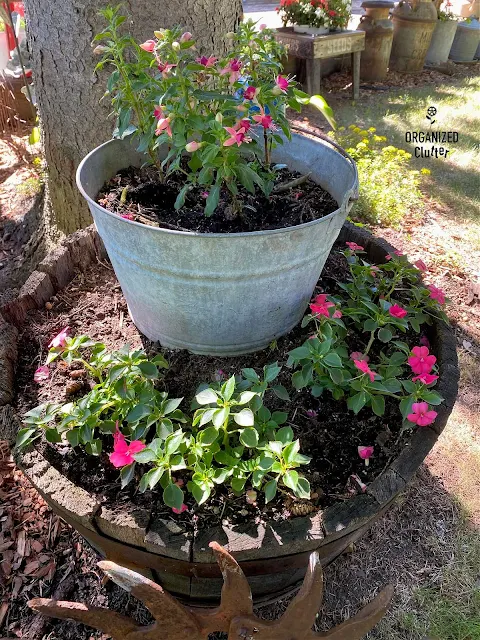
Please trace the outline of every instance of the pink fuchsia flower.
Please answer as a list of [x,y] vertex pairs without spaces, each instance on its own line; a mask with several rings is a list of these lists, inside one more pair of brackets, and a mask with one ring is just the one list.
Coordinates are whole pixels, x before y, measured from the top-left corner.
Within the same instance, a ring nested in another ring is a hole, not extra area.
[[269,129],[273,130],[277,128],[274,125],[272,116],[265,114],[263,109],[261,109],[261,113],[253,116],[253,120],[262,126],[265,130]]
[[169,115],[168,117],[162,118],[158,120],[155,135],[159,136],[164,130],[170,136],[168,137],[172,137],[172,133],[170,125],[171,121],[171,117]]
[[437,415],[437,411],[429,410],[429,405],[425,402],[420,402],[418,403],[413,403],[412,408],[412,413],[408,414],[407,419],[411,422],[420,426],[426,426],[434,422]]
[[225,130],[230,134],[230,138],[224,141],[223,146],[231,146],[235,144],[239,146],[244,142],[249,142],[251,139],[246,137],[246,131],[244,127],[238,129],[231,127],[224,127]]
[[428,269],[426,265],[423,260],[419,259],[415,262],[414,261],[414,266],[415,266],[422,272],[426,272]]
[[443,291],[435,286],[436,285],[428,285],[427,289],[428,288],[430,292],[430,298],[431,298],[437,301],[440,305],[444,305],[445,303],[445,295]]
[[408,363],[416,375],[421,375],[430,373],[432,368],[436,362],[436,356],[429,354],[429,347],[421,346],[417,346],[412,349],[412,355],[408,359]]
[[154,117],[158,120],[163,119],[165,116],[162,105],[158,104],[160,105],[155,106],[154,113]]
[[183,43],[188,41],[192,39],[192,33],[188,32],[184,32],[180,38],[180,42]]
[[252,86],[248,86],[246,90],[244,91],[243,98],[246,100],[253,100],[256,96],[259,90],[259,89],[256,88]]
[[278,75],[275,80],[275,86],[271,92],[277,95],[288,92],[287,91],[289,86],[289,80],[286,78],[280,75]]
[[131,441],[130,444],[127,444],[125,437],[120,431],[117,422],[116,431],[114,435],[114,450],[109,456],[110,461],[114,467],[119,468],[132,464],[135,461],[132,455],[141,451],[146,448],[145,444],[139,440]]
[[213,56],[208,57],[204,56],[200,56],[202,57],[196,58],[197,63],[202,65],[207,68],[213,67],[217,61],[217,58]]
[[412,378],[413,383],[414,382],[419,381],[426,385],[429,385],[436,381],[439,377],[440,376],[428,373],[418,375]]
[[143,43],[139,45],[142,50],[149,52],[153,52],[157,43],[153,40],[148,40]]
[[36,369],[36,370],[34,374],[34,382],[39,383],[43,382],[49,378],[50,372],[48,367],[46,366],[41,366]]
[[132,221],[135,219],[133,214],[132,213],[128,213],[126,214],[121,214],[120,217],[124,219],[126,219]]
[[354,360],[354,363],[357,368],[364,374],[369,376],[371,382],[375,381],[375,372],[374,372],[369,368],[368,363],[364,360]]
[[392,317],[400,319],[404,318],[408,313],[407,310],[403,309],[403,308],[396,304],[393,304],[389,309],[389,313]]
[[238,130],[242,128],[247,132],[249,131],[252,125],[249,119],[244,118],[238,122],[234,125],[234,129]]
[[196,151],[201,148],[202,144],[196,141],[192,141],[185,146],[186,151],[190,153],[192,153]]
[[180,508],[180,509],[173,507],[172,510],[175,514],[180,514],[186,511],[188,511],[188,507],[184,504],[182,504]]
[[163,77],[166,78],[172,69],[177,66],[176,64],[164,63],[160,61],[159,61],[157,66],[159,71],[161,72]]
[[235,58],[230,60],[228,64],[225,68],[221,69],[220,74],[221,75],[229,74],[229,80],[230,84],[234,84],[237,81],[241,74],[240,70],[242,66],[242,62]]
[[254,490],[248,490],[246,493],[246,502],[249,504],[253,504],[256,502],[257,498],[257,492]]
[[352,352],[350,355],[350,359],[354,361],[356,360],[359,361],[364,361],[368,363],[370,359],[368,355],[366,355],[361,352],[355,351],[357,352]]
[[346,242],[346,244],[352,252],[353,251],[363,251],[364,249],[364,247],[354,242]]
[[308,409],[307,411],[306,409],[306,414],[310,419],[314,419],[318,416],[318,412],[312,409]]
[[373,454],[374,450],[374,446],[358,446],[358,453],[361,459],[365,460],[365,464],[367,467],[369,463],[369,459]]
[[322,315],[326,317],[330,317],[330,313],[329,313],[328,309],[335,306],[334,303],[327,301],[327,294],[320,294],[315,297],[314,302],[310,304],[310,308],[312,312],[318,315]]
[[68,326],[63,329],[54,337],[48,345],[48,348],[64,348],[66,345],[66,340],[68,336],[69,328]]

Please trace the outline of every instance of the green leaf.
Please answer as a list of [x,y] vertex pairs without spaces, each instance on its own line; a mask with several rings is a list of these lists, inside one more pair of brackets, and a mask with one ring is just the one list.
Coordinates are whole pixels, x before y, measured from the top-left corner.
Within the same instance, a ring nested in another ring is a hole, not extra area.
[[282,385],[276,385],[272,387],[272,389],[273,393],[280,399],[286,401],[290,401],[290,397],[288,392],[286,388]]
[[143,418],[151,414],[151,408],[143,404],[138,404],[129,412],[125,419],[129,423],[134,423],[139,421]]
[[216,427],[220,427],[224,425],[230,414],[230,412],[229,408],[224,407],[226,408],[219,409],[214,412],[212,419],[213,425]]
[[335,130],[337,127],[332,108],[328,104],[324,98],[320,95],[315,95],[310,97],[309,104],[312,105],[318,109],[326,119],[332,128]]
[[437,392],[433,391],[424,391],[421,396],[424,401],[430,404],[435,406],[440,405],[443,401],[444,400]]
[[163,412],[165,416],[171,413],[176,410],[183,400],[183,396],[182,398],[168,399],[163,408]]
[[252,391],[245,391],[240,394],[240,395],[238,399],[238,404],[241,405],[246,404],[252,400],[253,398],[258,397],[257,393]]
[[134,460],[142,464],[146,464],[154,461],[157,459],[158,455],[156,452],[149,448],[146,448],[134,454],[133,453]]
[[209,194],[206,200],[206,204],[205,206],[204,213],[207,217],[213,214],[218,205],[220,193],[220,185],[214,184],[210,189]]
[[165,489],[163,493],[163,500],[166,505],[172,508],[180,510],[182,506],[184,500],[184,496],[183,492],[178,485],[171,483]]
[[272,415],[271,414],[271,419],[279,425],[283,424],[287,421],[288,417],[288,413],[286,412],[278,411],[274,411]]
[[255,383],[259,381],[259,377],[255,370],[251,368],[246,368],[242,369],[242,376],[251,382]]
[[33,145],[39,142],[41,138],[40,133],[40,129],[38,126],[34,126],[36,127],[33,127],[29,137],[29,144]]
[[343,372],[339,369],[334,368],[329,370],[329,373],[330,377],[335,384],[340,385],[343,383],[344,379]]
[[280,441],[283,445],[287,445],[293,441],[294,434],[292,428],[287,426],[278,430],[275,435],[276,440]]
[[399,366],[405,363],[406,359],[406,355],[400,352],[396,352],[391,355],[389,359],[389,363],[394,366]]
[[66,433],[66,437],[71,446],[74,447],[78,446],[79,442],[79,429],[71,429]]
[[225,384],[223,390],[223,395],[224,399],[228,402],[231,398],[235,390],[235,377],[236,376],[232,375]]
[[233,415],[235,422],[241,426],[254,426],[254,415],[250,408],[243,408],[240,412]]
[[303,477],[299,477],[297,486],[294,492],[297,497],[303,499],[309,499],[311,490],[309,481]]
[[378,339],[385,343],[387,343],[392,339],[393,335],[391,331],[387,328],[385,327],[381,327],[383,328],[380,328],[377,335],[378,335]]
[[239,437],[240,442],[245,446],[249,448],[255,448],[258,444],[259,439],[258,437],[258,433],[256,429],[252,427],[249,427],[242,430]]
[[265,503],[267,503],[274,499],[276,495],[277,491],[277,481],[278,480],[274,479],[268,482],[267,482],[264,488],[265,499]]
[[212,444],[217,439],[219,434],[218,429],[213,426],[210,426],[203,430],[198,434],[198,440],[203,444],[208,446]]
[[273,452],[279,456],[283,455],[282,454],[283,448],[283,443],[280,441],[269,441],[268,446],[272,451]]
[[174,207],[177,211],[182,208],[185,202],[186,196],[190,188],[190,183],[186,183],[183,187],[178,194],[174,204]]
[[20,449],[26,446],[30,441],[31,436],[36,432],[36,428],[23,428],[18,431],[16,439],[15,447]]
[[340,356],[335,352],[330,352],[323,358],[323,362],[326,366],[333,367],[342,367],[342,362]]
[[231,482],[231,486],[234,492],[239,492],[243,491],[246,482],[246,478],[232,478]]
[[177,452],[177,451],[185,436],[185,434],[180,430],[167,437],[165,444],[165,451],[167,455],[171,455]]
[[217,402],[218,397],[215,391],[211,388],[207,388],[199,392],[195,397],[196,401],[201,405],[211,404]]
[[306,346],[302,346],[296,348],[289,352],[288,351],[288,356],[293,359],[296,360],[300,360],[308,358],[310,358],[310,351]]
[[415,399],[413,396],[409,396],[404,398],[400,401],[400,410],[402,415],[404,419],[406,418],[408,414],[412,412],[412,406],[415,401]]
[[414,393],[416,390],[416,385],[410,380],[402,380],[401,383],[407,393]]
[[372,408],[373,412],[377,415],[380,416],[384,415],[385,411],[385,400],[384,396],[380,395],[373,395],[371,400]]
[[50,428],[52,429],[46,429],[45,432],[45,436],[47,441],[51,443],[56,443],[61,442],[61,437],[57,430],[54,428]]
[[348,408],[358,414],[361,409],[363,408],[366,403],[366,395],[364,391],[361,391],[354,395],[348,398],[347,403]]
[[297,439],[285,447],[283,451],[283,459],[289,463],[293,462],[300,449],[300,443],[298,439]]
[[133,478],[136,464],[135,462],[122,468],[120,472],[121,486],[122,489],[126,487]]
[[278,365],[279,364],[275,362],[264,367],[264,376],[265,382],[271,382],[276,379],[281,371],[282,367]]
[[299,477],[298,473],[294,470],[290,470],[285,473],[282,478],[284,484],[289,488],[294,491],[296,490],[298,483]]
[[156,365],[151,362],[145,361],[140,363],[139,363],[138,367],[145,376],[150,379],[158,379],[158,370]]
[[203,488],[193,482],[190,484],[189,482],[189,487],[194,498],[199,505],[203,504],[209,497],[211,492],[210,487],[205,487]]
[[295,389],[299,390],[305,387],[307,384],[304,379],[301,371],[296,371],[292,376],[292,383]]

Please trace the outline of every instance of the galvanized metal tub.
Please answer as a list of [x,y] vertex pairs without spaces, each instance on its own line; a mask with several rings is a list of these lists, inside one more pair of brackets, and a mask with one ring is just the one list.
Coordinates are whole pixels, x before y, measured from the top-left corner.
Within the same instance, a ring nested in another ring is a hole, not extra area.
[[476,19],[459,23],[453,43],[449,54],[449,58],[458,62],[469,62],[473,61],[478,47],[480,44],[480,22]]
[[100,206],[95,200],[100,188],[122,168],[142,165],[144,158],[128,140],[112,140],[98,147],[85,157],[77,170],[77,185],[87,201],[99,233],[104,243],[128,304],[131,316],[137,327],[144,335],[168,348],[184,348],[199,354],[236,355],[264,348],[276,338],[290,331],[302,318],[327,257],[357,195],[358,183],[356,168],[352,160],[333,143],[294,134],[292,139],[273,153],[273,161],[286,163],[292,169],[307,173],[336,199],[340,208],[324,218],[293,227],[257,232],[228,234],[192,233],[152,227],[124,219]]
[[437,22],[427,54],[426,58],[426,62],[432,64],[442,64],[447,62],[452,44],[457,30],[457,22],[454,20],[448,20],[444,21],[438,20]]

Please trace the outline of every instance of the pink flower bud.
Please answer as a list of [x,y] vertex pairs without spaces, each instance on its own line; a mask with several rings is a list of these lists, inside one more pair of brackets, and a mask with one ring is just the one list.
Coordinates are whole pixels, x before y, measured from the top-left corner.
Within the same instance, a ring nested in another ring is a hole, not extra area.
[[263,23],[259,25],[259,31],[263,31],[268,26],[264,23]]
[[155,48],[156,44],[154,40],[148,40],[138,46],[142,49],[148,52],[153,52]]
[[183,33],[180,39],[180,42],[183,43],[192,39],[192,35],[190,32],[187,32]]
[[369,459],[373,454],[374,450],[374,446],[358,446],[358,453],[361,459],[365,460],[365,464],[367,467],[369,463]]
[[200,143],[196,141],[191,141],[193,142],[188,143],[185,148],[187,152],[192,153],[198,150],[202,146],[201,143]]

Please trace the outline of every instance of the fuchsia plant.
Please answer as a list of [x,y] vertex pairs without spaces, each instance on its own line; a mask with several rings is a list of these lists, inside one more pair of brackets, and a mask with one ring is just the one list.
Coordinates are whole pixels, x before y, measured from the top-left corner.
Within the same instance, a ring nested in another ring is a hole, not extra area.
[[94,38],[105,43],[95,49],[103,57],[97,68],[112,64],[115,69],[108,83],[108,92],[117,115],[115,135],[121,138],[132,134],[136,137],[139,150],[147,153],[158,170],[160,182],[174,172],[183,173],[186,182],[178,195],[175,206],[179,210],[188,199],[192,188],[199,186],[208,193],[205,202],[205,215],[211,215],[217,207],[222,190],[228,193],[231,201],[229,216],[234,217],[242,212],[239,190],[243,188],[252,193],[258,188],[268,197],[274,186],[275,168],[271,166],[271,151],[291,136],[285,110],[287,106],[300,111],[303,104],[311,104],[319,108],[331,124],[335,126],[332,111],[321,96],[310,97],[298,89],[294,80],[282,74],[281,59],[285,49],[276,41],[272,30],[264,27],[258,30],[252,20],[241,23],[236,34],[228,34],[232,50],[220,60],[214,55],[198,56],[192,34],[179,28],[155,30],[155,37],[139,45],[129,36],[122,35],[119,30],[125,19],[116,8],[109,7],[102,12],[109,25]]

